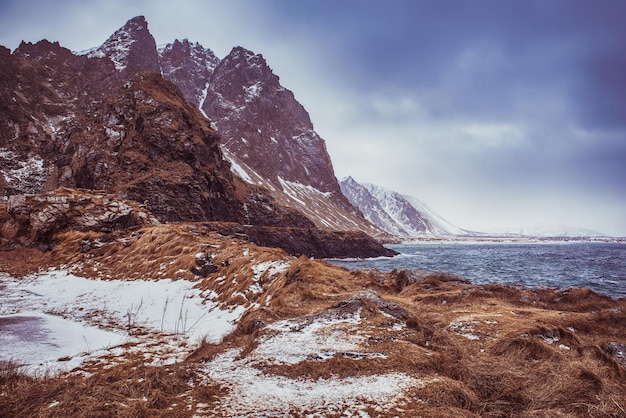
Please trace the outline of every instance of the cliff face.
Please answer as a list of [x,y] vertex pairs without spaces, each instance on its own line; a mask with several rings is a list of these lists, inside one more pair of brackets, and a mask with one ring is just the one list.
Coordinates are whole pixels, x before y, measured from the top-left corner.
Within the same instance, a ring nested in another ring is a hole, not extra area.
[[[219,136],[193,106],[187,102],[173,84],[154,73],[140,73],[128,81],[118,93],[106,99],[100,106],[71,129],[67,143],[63,143],[56,149],[58,173],[58,185],[115,192],[126,198],[145,203],[148,209],[160,219],[168,221],[181,220],[224,220],[241,221],[243,217],[242,202],[238,201],[228,163],[223,160],[219,145]],[[72,172],[71,178],[63,177],[63,172]]]
[[376,236],[380,232],[362,217],[360,212],[350,204],[341,192],[324,141],[315,131],[307,112],[295,98],[292,92],[280,85],[279,78],[275,75],[262,56],[237,46],[215,68],[207,85],[206,97],[200,107],[222,133],[224,154],[232,163],[236,173],[249,183],[264,185],[280,203],[301,210],[321,228],[348,230],[360,229]]
[[215,68],[220,61],[210,49],[204,47],[198,43],[190,43],[186,38],[182,41],[176,40],[172,43],[160,48],[158,52],[163,76],[174,82],[179,87],[185,98],[203,111],[202,107],[207,96],[209,80]]

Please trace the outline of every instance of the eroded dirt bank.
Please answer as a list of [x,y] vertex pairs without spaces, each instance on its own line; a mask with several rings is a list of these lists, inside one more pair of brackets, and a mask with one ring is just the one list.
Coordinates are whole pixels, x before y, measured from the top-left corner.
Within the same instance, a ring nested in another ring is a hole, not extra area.
[[[51,273],[94,281],[121,280],[147,284],[157,280],[188,281],[201,310],[230,312],[231,329],[221,338],[190,339],[159,327],[159,319],[136,323],[131,330],[109,303],[97,309],[86,302],[64,312],[64,318],[134,335],[127,343],[82,356],[80,365],[57,376],[27,375],[13,364],[4,363],[0,371],[0,416],[135,416],[364,416],[485,417],[626,416],[626,300],[613,300],[585,289],[555,290],[530,290],[493,285],[475,286],[461,278],[443,273],[395,271],[387,274],[376,272],[352,272],[304,257],[295,258],[279,250],[256,246],[233,236],[223,236],[196,224],[140,225],[132,230],[108,232],[68,231],[55,235],[56,245],[49,251],[18,249],[1,253],[1,267],[12,287],[48,280]],[[55,306],[55,295],[46,295],[48,306]],[[210,331],[212,322],[201,324]],[[139,283],[132,292],[142,292]],[[110,318],[106,324],[97,318]]]

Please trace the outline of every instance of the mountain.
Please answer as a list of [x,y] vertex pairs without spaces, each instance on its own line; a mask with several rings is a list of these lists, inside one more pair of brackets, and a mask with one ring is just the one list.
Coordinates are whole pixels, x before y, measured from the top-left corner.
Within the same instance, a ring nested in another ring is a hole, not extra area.
[[343,196],[324,142],[315,131],[309,116],[292,92],[282,86],[263,56],[241,47],[235,47],[223,60],[218,60],[212,52],[197,44],[185,40],[169,44],[159,50],[164,76],[176,83],[184,93],[186,98],[199,107],[221,133],[223,139],[222,148],[225,156],[231,162],[233,171],[246,182],[266,187],[279,203],[300,210],[320,228],[344,230],[362,230],[372,235],[380,235],[381,231],[365,220],[361,213]]
[[125,76],[131,76],[140,71],[160,72],[160,64],[155,41],[148,29],[148,24],[143,16],[138,16],[130,20],[113,34],[98,48],[88,52],[88,57],[107,57],[113,61],[115,68]]
[[566,237],[570,238],[583,237],[601,237],[607,235],[600,232],[588,229],[561,225],[557,225],[545,223],[539,223],[519,228],[512,228],[493,231],[495,233],[506,235],[513,235],[529,237],[550,238]]
[[[301,212],[278,201],[270,189],[243,181],[237,176],[222,150],[222,138],[196,105],[187,101],[180,88],[159,73],[163,67],[169,75],[194,74],[198,67],[185,68],[181,61],[217,62],[207,50],[184,41],[162,49],[163,64],[144,17],[132,19],[98,48],[84,53],[74,53],[56,43],[45,40],[33,44],[23,42],[13,53],[0,47],[0,99],[0,194],[5,199],[14,195],[46,193],[61,188],[96,190],[140,203],[161,222],[234,222],[246,226],[246,233],[258,243],[278,243],[292,253],[316,256],[346,256],[355,250],[359,257],[391,253],[388,249],[371,244],[372,239],[362,232],[317,231],[316,223]],[[311,247],[302,241],[315,237],[319,245]],[[4,236],[4,245],[16,245],[15,239]],[[210,65],[204,65],[204,76],[212,75]],[[6,225],[29,221],[14,218]],[[182,83],[188,93],[194,91],[193,86]],[[265,228],[272,228],[273,238]]]
[[359,211],[342,194],[324,141],[315,131],[309,116],[292,92],[280,85],[279,78],[268,65],[263,56],[238,46],[221,60],[209,49],[197,43],[176,40],[157,49],[144,18],[140,16],[130,20],[101,46],[85,53],[90,57],[109,57],[122,76],[138,70],[159,71],[178,86],[186,99],[198,107],[219,131],[222,137],[221,147],[227,160],[231,162],[232,171],[248,183],[265,187],[277,202],[302,212],[320,228],[335,230],[361,230],[378,237],[383,232],[366,220]]
[[375,185],[366,183],[360,184],[351,177],[347,177],[340,182],[342,191],[352,204],[359,208],[367,219],[389,233],[402,238],[412,238],[428,236],[466,235],[468,231],[463,230],[451,224],[435,213],[424,204],[414,197],[402,195],[391,190]]
[[312,219],[317,219],[319,226],[334,229],[351,229],[366,224],[359,213],[341,193],[325,143],[314,130],[308,114],[291,92],[280,85],[279,79],[271,70],[263,57],[241,47],[236,47],[216,67],[208,87],[208,93],[202,108],[220,131],[225,139],[223,146],[225,154],[248,182],[267,185],[279,202],[299,209]]
[[221,62],[210,49],[204,47],[198,43],[190,43],[186,38],[182,41],[177,40],[158,49],[160,63],[163,76],[174,82],[179,87],[185,98],[196,106],[203,112],[202,106],[206,98],[210,78],[215,68]]

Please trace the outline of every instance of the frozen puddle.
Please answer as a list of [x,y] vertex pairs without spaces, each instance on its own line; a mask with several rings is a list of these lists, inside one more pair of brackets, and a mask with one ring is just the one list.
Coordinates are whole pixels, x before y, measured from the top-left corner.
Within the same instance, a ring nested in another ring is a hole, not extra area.
[[77,323],[55,316],[37,312],[24,312],[22,313],[0,317],[0,360],[11,361],[24,365],[30,372],[45,371],[56,371],[75,367],[79,365],[85,357],[93,352],[123,343],[128,337],[122,334],[103,330],[95,327]]

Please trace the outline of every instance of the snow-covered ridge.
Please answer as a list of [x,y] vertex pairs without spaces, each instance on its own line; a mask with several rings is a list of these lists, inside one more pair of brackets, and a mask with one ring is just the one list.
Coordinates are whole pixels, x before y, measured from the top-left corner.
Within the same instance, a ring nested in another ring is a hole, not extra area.
[[350,177],[346,177],[340,183],[342,191],[351,203],[360,209],[368,220],[391,234],[404,238],[414,238],[428,236],[445,236],[465,234],[467,232],[451,224],[437,214],[416,198],[410,196],[406,196],[380,186],[366,183],[360,184]]
[[87,56],[91,58],[95,57],[100,58],[109,57],[113,62],[117,71],[122,71],[126,68],[128,55],[131,45],[136,42],[131,33],[123,28],[115,32],[113,36],[106,41],[102,46],[87,53]]

